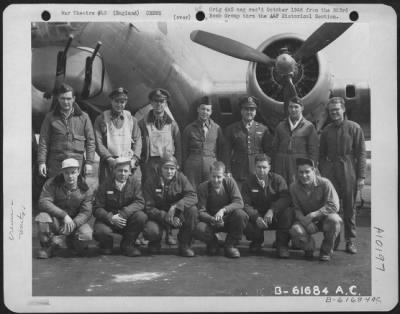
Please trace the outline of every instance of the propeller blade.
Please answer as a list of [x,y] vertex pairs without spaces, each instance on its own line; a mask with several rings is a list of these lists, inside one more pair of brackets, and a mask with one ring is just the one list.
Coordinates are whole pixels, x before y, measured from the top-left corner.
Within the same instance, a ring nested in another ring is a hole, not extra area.
[[249,61],[258,62],[266,64],[274,64],[274,60],[270,58],[266,55],[259,51],[242,43],[222,36],[207,32],[199,30],[194,30],[190,35],[191,40],[199,44],[214,50],[233,57]]
[[294,57],[297,60],[305,59],[314,55],[319,51],[326,47],[344,33],[353,23],[324,23],[314,32],[310,35],[295,54]]
[[290,99],[296,96],[297,96],[297,92],[292,80],[293,79],[289,76],[287,76],[284,84],[283,91],[283,95],[284,103],[287,104],[288,104]]

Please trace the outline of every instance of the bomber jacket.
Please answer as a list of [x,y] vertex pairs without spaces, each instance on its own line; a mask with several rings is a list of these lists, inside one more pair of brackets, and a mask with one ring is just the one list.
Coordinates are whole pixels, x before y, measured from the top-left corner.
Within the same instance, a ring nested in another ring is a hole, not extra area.
[[49,157],[61,160],[68,158],[72,158],[77,155],[82,156],[86,151],[86,162],[90,164],[94,162],[95,150],[95,140],[93,127],[88,114],[82,111],[78,105],[79,104],[74,103],[73,108],[73,113],[64,121],[58,107],[47,114],[42,124],[40,134],[38,152],[38,164],[42,164],[46,162]]
[[141,188],[141,183],[133,176],[130,175],[125,185],[121,191],[116,188],[115,183],[115,178],[111,177],[101,184],[97,190],[94,209],[94,216],[98,219],[106,223],[111,223],[112,216],[119,213],[121,217],[127,219],[135,212],[144,210],[144,200]]
[[242,191],[242,195],[244,203],[244,209],[249,216],[251,222],[255,222],[258,217],[263,217],[266,213],[268,209],[272,209],[275,214],[289,206],[291,202],[290,194],[286,182],[283,177],[275,173],[269,172],[265,181],[265,187],[263,188],[260,184],[255,174],[252,174],[250,178],[243,184]]
[[67,214],[72,218],[77,227],[79,227],[88,221],[92,214],[92,207],[93,193],[81,176],[78,177],[78,188],[70,192],[66,189],[63,175],[61,174],[47,180],[43,187],[43,188],[39,201],[39,210],[47,213],[59,219],[63,219]]
[[150,219],[159,220],[163,218],[172,205],[176,205],[176,211],[181,213],[185,210],[197,204],[197,195],[188,179],[178,170],[173,178],[167,185],[164,181],[159,173],[156,173],[148,178],[144,185],[145,211],[149,218]]

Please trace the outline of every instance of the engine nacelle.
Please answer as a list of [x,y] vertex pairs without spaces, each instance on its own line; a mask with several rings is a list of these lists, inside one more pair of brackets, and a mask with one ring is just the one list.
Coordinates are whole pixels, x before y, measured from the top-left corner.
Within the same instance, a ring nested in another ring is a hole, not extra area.
[[[318,54],[308,59],[304,62],[300,61],[297,65],[293,80],[298,96],[302,98],[304,105],[304,115],[312,113],[319,106],[326,103],[331,91],[332,85],[332,77],[328,68],[328,62],[320,51]],[[274,67],[258,63],[250,62],[248,70],[246,83],[248,92],[259,99],[261,104],[259,109],[264,118],[271,121],[274,124],[284,116],[283,89],[279,81],[279,75]],[[283,49],[293,56],[305,40],[301,35],[287,33],[289,34],[280,34],[272,37],[263,42],[257,49],[270,57],[275,59],[281,54]]]

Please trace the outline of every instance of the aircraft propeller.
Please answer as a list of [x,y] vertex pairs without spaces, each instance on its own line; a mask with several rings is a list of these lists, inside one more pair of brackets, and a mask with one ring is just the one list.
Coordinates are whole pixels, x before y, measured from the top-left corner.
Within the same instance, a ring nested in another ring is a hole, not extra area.
[[295,52],[293,56],[289,54],[287,50],[283,47],[280,55],[275,59],[271,58],[260,51],[244,44],[229,38],[215,34],[199,30],[193,31],[190,35],[191,40],[199,44],[211,49],[236,58],[254,62],[262,63],[275,68],[279,81],[283,88],[284,101],[285,105],[291,97],[297,96],[296,88],[293,82],[293,78],[297,72],[300,63],[311,57],[342,35],[353,23],[324,23],[306,39],[299,49]]

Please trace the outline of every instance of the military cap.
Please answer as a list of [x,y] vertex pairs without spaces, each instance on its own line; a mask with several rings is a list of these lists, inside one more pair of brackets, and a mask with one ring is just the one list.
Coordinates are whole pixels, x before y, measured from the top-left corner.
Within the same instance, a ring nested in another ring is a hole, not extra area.
[[251,96],[250,96],[246,98],[240,103],[241,108],[257,108],[258,106],[258,102],[256,98]]
[[127,164],[131,165],[131,159],[128,157],[119,157],[115,159],[115,163],[114,167],[116,168],[118,165]]
[[167,101],[170,97],[170,95],[168,91],[164,89],[158,88],[151,91],[148,96],[150,100],[160,100],[167,99]]
[[70,85],[63,83],[57,88],[56,92],[56,96],[57,95],[63,94],[69,92],[75,93],[74,92],[73,88]]
[[177,167],[178,164],[176,159],[173,155],[169,154],[165,154],[160,160],[160,165],[161,167],[165,165],[166,164],[171,165],[175,167]]
[[343,106],[344,106],[345,102],[344,98],[342,97],[333,97],[329,99],[327,105],[329,106],[330,104],[339,103]]
[[296,166],[298,167],[304,165],[308,165],[314,168],[315,168],[315,165],[313,160],[308,158],[297,158],[296,161]]
[[78,160],[77,160],[73,158],[70,158],[63,160],[61,165],[61,169],[72,168],[79,168],[80,166]]
[[118,87],[111,92],[109,96],[111,98],[123,98],[128,99],[128,91],[124,88],[122,87]]
[[304,106],[301,98],[297,96],[292,97],[289,101],[289,103],[291,102],[297,104],[298,104],[302,106]]

